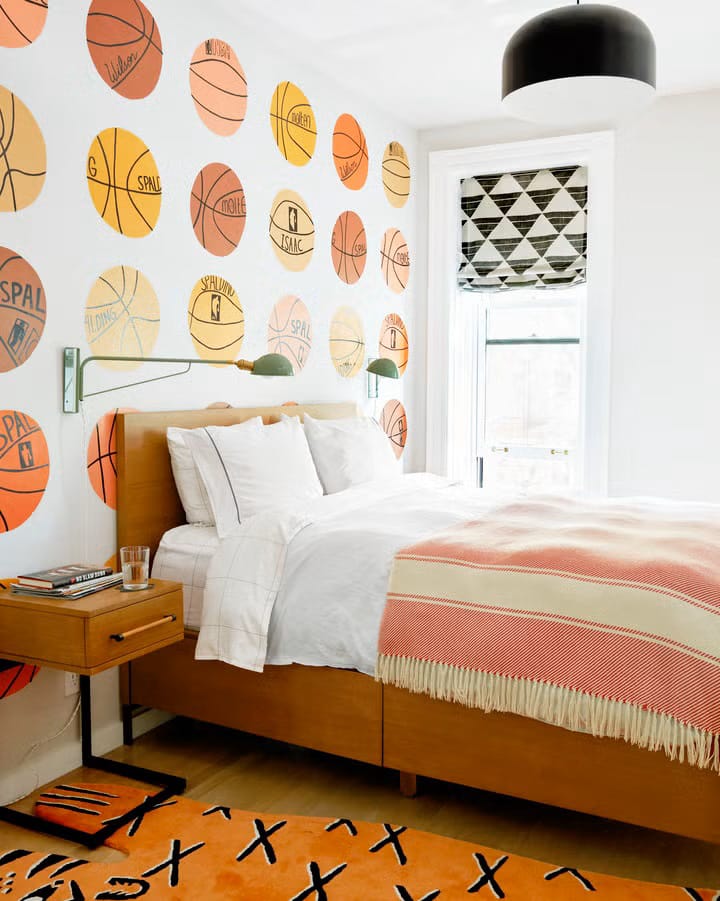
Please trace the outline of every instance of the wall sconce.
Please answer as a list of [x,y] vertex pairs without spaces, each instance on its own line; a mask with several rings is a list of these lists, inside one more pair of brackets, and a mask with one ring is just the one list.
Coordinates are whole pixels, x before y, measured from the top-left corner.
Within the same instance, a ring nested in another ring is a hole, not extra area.
[[[254,361],[242,360],[207,360],[195,358],[166,358],[123,356],[91,356],[81,361],[79,348],[65,347],[63,354],[63,413],[78,413],[79,405],[85,398],[179,376],[187,373],[193,365],[222,365],[235,366],[238,370],[250,372],[255,375],[273,377],[285,377],[294,375],[292,364],[284,355],[270,353],[262,356]],[[85,368],[88,364],[97,361],[186,364],[184,369],[165,375],[133,382],[123,385],[88,393],[85,389]]]
[[368,374],[367,379],[367,393],[368,399],[377,399],[379,396],[379,377],[388,378],[399,379],[399,371],[397,366],[393,361],[388,358],[381,357],[370,359],[366,368]]

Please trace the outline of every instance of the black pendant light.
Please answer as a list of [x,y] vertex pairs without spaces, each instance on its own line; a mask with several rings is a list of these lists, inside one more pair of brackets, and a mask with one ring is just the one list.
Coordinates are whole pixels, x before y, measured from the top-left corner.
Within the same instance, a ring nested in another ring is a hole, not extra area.
[[515,117],[538,123],[560,125],[609,125],[628,118],[651,102],[656,89],[656,50],[652,33],[642,20],[630,12],[611,5],[591,3],[581,5],[577,4],[555,9],[532,18],[512,36],[505,50],[503,61],[503,106]]

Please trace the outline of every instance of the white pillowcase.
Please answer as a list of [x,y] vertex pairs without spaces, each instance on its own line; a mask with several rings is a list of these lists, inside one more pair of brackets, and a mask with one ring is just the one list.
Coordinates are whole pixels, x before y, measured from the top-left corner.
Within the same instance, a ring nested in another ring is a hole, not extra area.
[[400,471],[400,467],[386,434],[374,419],[366,418],[350,418],[335,420],[317,420],[305,414],[305,431],[315,465],[326,493],[331,494],[368,481],[396,476]]
[[[203,429],[194,430],[172,427],[167,429],[167,440],[176,487],[189,524],[204,523],[214,524],[215,520],[205,488],[185,437],[194,433],[202,433]],[[258,416],[241,423],[223,428],[235,432],[242,430],[260,430],[263,426],[262,419]]]
[[228,429],[213,427],[198,430],[186,438],[207,493],[220,537],[225,537],[242,521],[253,515],[322,496],[322,489],[301,423],[295,418],[255,430],[232,433]]

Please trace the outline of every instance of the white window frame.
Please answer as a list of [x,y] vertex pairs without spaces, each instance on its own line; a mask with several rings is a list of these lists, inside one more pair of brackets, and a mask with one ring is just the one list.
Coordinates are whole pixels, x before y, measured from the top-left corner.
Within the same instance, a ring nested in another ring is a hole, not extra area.
[[615,143],[612,131],[577,135],[429,153],[427,368],[426,466],[429,471],[446,474],[454,467],[449,452],[454,372],[458,363],[454,347],[451,352],[452,323],[457,303],[457,277],[460,182],[462,178],[505,171],[585,164],[588,168],[589,211],[588,220],[588,278],[585,332],[581,337],[585,347],[585,372],[582,409],[583,487],[594,494],[606,495],[608,491],[609,427],[610,419],[610,365],[613,287],[614,213],[614,167]]

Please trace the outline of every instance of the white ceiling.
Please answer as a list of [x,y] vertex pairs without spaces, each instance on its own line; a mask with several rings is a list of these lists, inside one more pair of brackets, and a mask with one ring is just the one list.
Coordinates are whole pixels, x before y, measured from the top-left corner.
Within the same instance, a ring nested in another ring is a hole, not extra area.
[[[302,58],[337,82],[343,83],[416,128],[429,128],[499,116],[500,70],[503,49],[511,34],[530,17],[559,5],[559,0],[361,0],[357,3],[344,3],[339,0],[282,0],[274,3],[267,0],[216,0],[235,18],[266,34],[281,52]],[[720,86],[720,2],[715,0],[615,0],[618,4],[641,16],[655,34],[658,52],[658,86],[660,93],[678,93]]]

